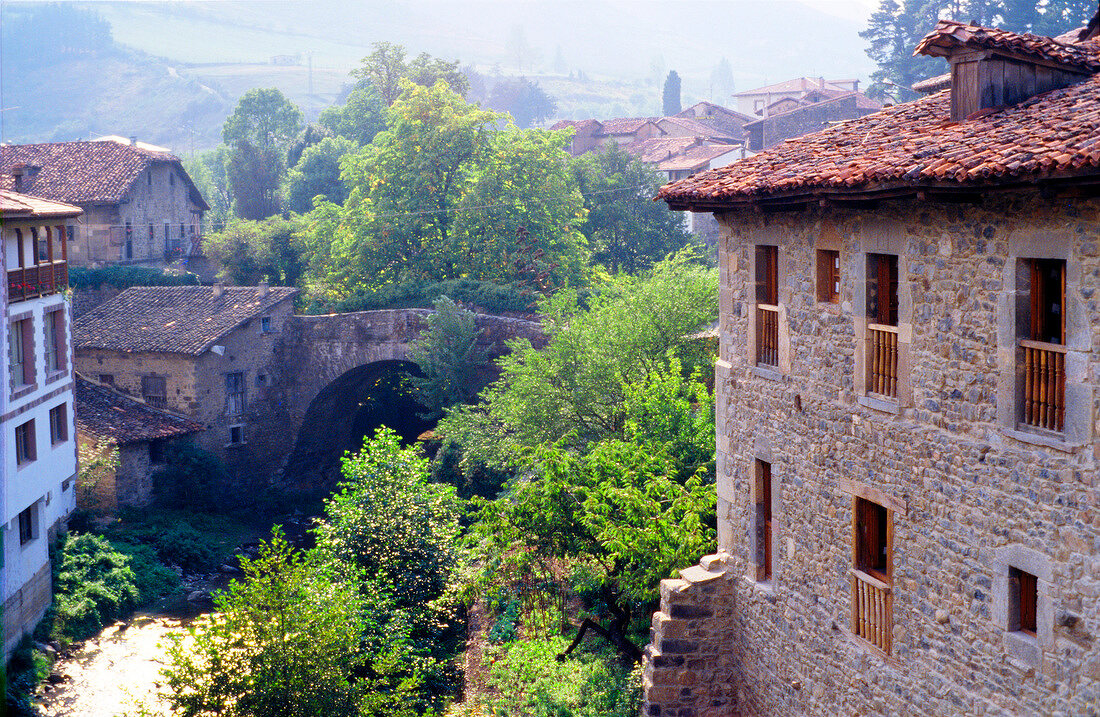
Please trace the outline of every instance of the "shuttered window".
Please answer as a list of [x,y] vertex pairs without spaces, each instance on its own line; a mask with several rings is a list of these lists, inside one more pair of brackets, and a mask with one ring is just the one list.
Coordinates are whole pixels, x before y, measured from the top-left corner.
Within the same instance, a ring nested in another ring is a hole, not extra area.
[[818,302],[835,303],[839,302],[840,270],[840,252],[836,250],[817,250],[817,298]]

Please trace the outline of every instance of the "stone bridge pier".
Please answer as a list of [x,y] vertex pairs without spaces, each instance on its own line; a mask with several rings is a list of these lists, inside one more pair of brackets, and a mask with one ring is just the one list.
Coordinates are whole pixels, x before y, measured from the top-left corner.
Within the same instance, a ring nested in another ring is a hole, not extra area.
[[[283,483],[289,487],[307,491],[332,484],[339,471],[338,458],[357,441],[355,418],[364,395],[383,376],[396,369],[414,373],[420,370],[410,358],[410,350],[426,327],[430,309],[398,309],[315,316],[293,316],[286,323],[275,348],[273,380],[279,389],[280,407],[272,428],[286,438],[280,441],[285,450],[280,462]],[[508,352],[507,340],[525,337],[538,347],[546,343],[540,322],[478,313],[476,321],[481,333],[479,344],[493,360]]]

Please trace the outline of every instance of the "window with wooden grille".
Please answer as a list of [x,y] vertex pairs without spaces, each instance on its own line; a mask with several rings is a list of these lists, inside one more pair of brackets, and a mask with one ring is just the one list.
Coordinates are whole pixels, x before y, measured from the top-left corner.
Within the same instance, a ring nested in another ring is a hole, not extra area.
[[756,576],[758,581],[767,581],[773,578],[773,528],[772,505],[772,467],[770,463],[758,459],[755,466],[756,478],[755,526],[756,538]]
[[838,303],[839,299],[840,277],[840,251],[821,249],[817,251],[817,301],[828,303]]
[[235,372],[226,374],[227,415],[232,416],[240,416],[244,414],[245,408],[245,386],[243,373],[239,372]]
[[1038,585],[1036,576],[1012,566],[1009,570],[1009,610],[1010,630],[1024,632],[1034,636],[1037,629],[1037,609]]
[[1057,432],[1064,431],[1065,393],[1065,261],[1056,259],[1026,259],[1019,262],[1018,269],[1028,296],[1024,307],[1028,314],[1025,320],[1017,323],[1028,332],[1019,339],[1023,368],[1022,422],[1026,425]]
[[35,423],[33,419],[15,427],[16,459],[17,466],[25,465],[37,459]]
[[761,245],[756,247],[757,340],[756,363],[770,366],[778,366],[778,328],[779,320],[778,297],[778,247],[770,245]]
[[891,645],[892,617],[892,526],[890,513],[885,507],[864,498],[854,497],[853,502],[853,569],[851,581],[852,597],[852,632],[889,655]]
[[142,397],[148,404],[155,407],[162,408],[166,406],[167,393],[166,388],[166,378],[158,376],[142,376]]
[[867,373],[867,387],[870,392],[891,398],[897,398],[898,360],[898,259],[897,255],[867,254],[867,338],[868,350]]

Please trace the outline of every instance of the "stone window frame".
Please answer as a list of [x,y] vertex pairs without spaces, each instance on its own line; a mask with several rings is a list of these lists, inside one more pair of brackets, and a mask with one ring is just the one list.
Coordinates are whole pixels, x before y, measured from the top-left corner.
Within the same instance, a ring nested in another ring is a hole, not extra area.
[[[866,407],[896,415],[913,406],[913,395],[911,379],[912,325],[912,284],[908,275],[905,227],[899,220],[865,218],[860,229],[859,255],[852,264],[850,278],[851,285],[858,288],[852,292],[852,315],[854,338],[853,386],[857,402]],[[869,353],[867,303],[867,267],[869,254],[895,255],[898,259],[898,337],[897,396],[892,400],[869,395],[867,366]]]
[[[994,625],[1003,631],[1003,647],[1010,660],[1024,667],[1038,667],[1043,653],[1054,648],[1054,612],[1052,594],[1053,571],[1051,558],[1042,552],[1018,543],[995,548],[990,566],[993,574],[991,618]],[[1013,568],[1033,575],[1037,578],[1036,613],[1036,631],[1034,635],[1019,629],[1015,622],[1019,609],[1019,596],[1013,592],[1010,575]]]
[[[234,448],[244,446],[246,443],[244,429],[245,431],[245,424],[241,423],[235,423],[228,426],[229,432],[229,439],[225,446],[227,448]],[[234,433],[235,431],[239,440],[234,441]]]
[[[68,343],[70,334],[68,313],[66,309],[67,305],[65,301],[60,301],[44,307],[42,327],[43,337],[43,352],[47,371],[44,386],[69,376],[69,348]],[[52,343],[60,368],[55,370],[49,370],[49,363],[50,359],[48,353]],[[60,313],[60,317],[54,317],[54,333],[52,342],[50,338],[50,321],[48,317]]]
[[[23,359],[23,366],[29,365],[33,379],[30,383],[16,382],[15,373],[15,365],[11,341],[5,349],[9,352],[9,372],[10,400],[15,401],[37,390],[38,386],[37,353],[33,327],[34,321],[34,312],[29,310],[9,315],[9,336],[14,337],[18,335],[22,337]],[[15,325],[24,320],[30,321],[29,331],[25,331],[21,328],[17,333]]]
[[[782,482],[776,467],[775,457],[769,441],[759,438],[755,441],[748,469],[752,478],[748,495],[749,505],[749,523],[747,527],[748,539],[748,569],[746,577],[750,582],[764,589],[774,589],[782,575],[781,547],[782,520]],[[772,524],[771,541],[771,551],[772,561],[770,578],[764,579],[762,558],[765,548],[759,542],[765,532],[758,522],[760,517],[755,506],[760,505],[762,474],[760,468],[762,462],[771,466],[771,520]]]
[[[779,381],[791,373],[790,336],[787,308],[788,302],[783,279],[789,275],[790,265],[790,256],[783,249],[780,231],[770,227],[752,232],[747,238],[746,285],[747,330],[746,359],[756,377]],[[772,367],[756,365],[758,328],[757,323],[757,281],[756,250],[757,246],[775,246],[777,254],[778,366]]]
[[[838,311],[842,302],[842,295],[844,291],[845,265],[846,257],[843,239],[824,229],[815,240],[813,257],[814,265],[814,303],[820,309]],[[835,299],[829,300],[821,300],[822,290],[820,283],[824,276],[820,266],[821,252],[836,252],[838,258],[837,279],[838,286]]]
[[[1093,390],[1089,377],[1092,343],[1092,329],[1081,293],[1083,268],[1075,252],[1075,235],[1068,229],[1064,231],[1012,232],[1008,238],[1008,255],[1004,263],[1002,291],[997,309],[997,423],[1004,435],[1021,442],[1069,452],[1093,442]],[[1021,419],[1024,387],[1024,365],[1019,340],[1021,329],[1017,320],[1029,299],[1030,287],[1019,286],[1019,262],[1026,259],[1057,259],[1065,262],[1065,401],[1063,430],[1060,434],[1025,425]]]

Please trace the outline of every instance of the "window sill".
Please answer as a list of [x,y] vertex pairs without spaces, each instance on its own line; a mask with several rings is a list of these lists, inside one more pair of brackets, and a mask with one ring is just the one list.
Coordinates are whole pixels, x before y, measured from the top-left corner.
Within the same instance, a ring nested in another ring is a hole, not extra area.
[[760,597],[771,603],[775,603],[778,597],[774,577],[767,579],[769,580],[759,581],[750,576],[746,575],[741,578],[750,589]]
[[11,401],[16,401],[34,392],[38,387],[36,383],[34,384],[24,384],[14,389],[11,395]]
[[780,373],[777,368],[757,365],[752,368],[753,373],[756,377],[778,382],[782,382],[784,379],[783,374]]
[[1003,433],[1009,437],[1020,442],[1050,448],[1064,452],[1071,453],[1082,447],[1085,444],[1065,442],[1063,434],[1048,432],[1041,433],[1033,429],[1023,430],[1006,428]]
[[67,370],[59,370],[48,373],[45,380],[45,385],[48,385],[65,377],[69,374]]
[[901,412],[900,405],[896,400],[891,400],[867,396],[857,396],[857,403],[865,407],[894,415],[900,415]]
[[1041,653],[1037,638],[1033,635],[1020,631],[1012,631],[1004,633],[1003,645],[1009,660],[1025,669],[1037,667],[1040,663]]

